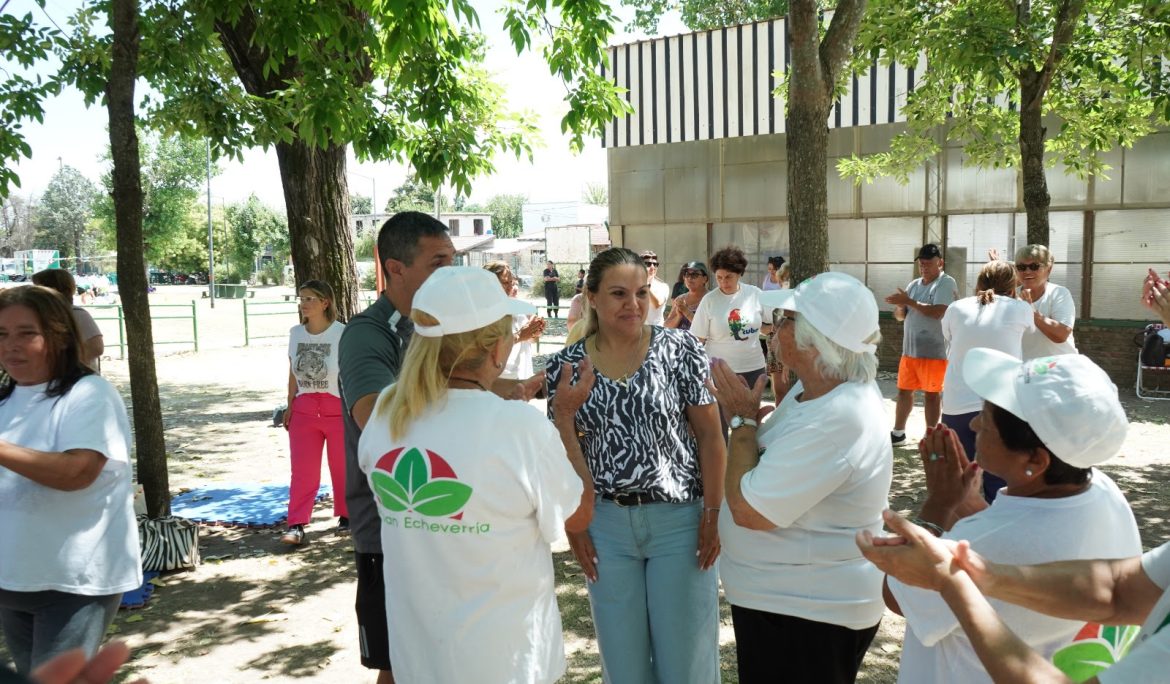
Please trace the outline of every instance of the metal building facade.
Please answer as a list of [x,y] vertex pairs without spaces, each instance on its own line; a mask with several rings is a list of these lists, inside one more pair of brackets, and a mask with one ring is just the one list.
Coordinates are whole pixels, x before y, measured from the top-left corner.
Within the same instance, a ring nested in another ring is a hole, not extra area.
[[[608,149],[610,222],[615,244],[656,250],[663,261],[662,277],[669,280],[688,259],[705,259],[717,247],[733,242],[744,248],[752,264],[748,280],[759,283],[766,255],[789,254],[783,96],[774,94],[788,63],[783,18],[611,47],[608,75],[625,93],[635,113],[614,119],[602,139]],[[925,64],[877,66],[851,79],[829,115],[829,244],[831,268],[856,274],[881,296],[906,283],[912,275],[912,251],[924,241],[945,241],[950,255],[947,271],[971,284],[990,247],[1013,249],[1027,242],[1020,178],[1016,169],[984,169],[966,165],[962,148],[949,146],[901,185],[890,178],[859,185],[838,176],[835,163],[842,158],[885,151],[891,138],[904,128],[902,108]],[[1058,259],[1051,280],[1069,287],[1077,301],[1079,318],[1147,319],[1133,291],[1147,265],[1170,270],[1170,133],[1160,132],[1141,140],[1134,148],[1106,153],[1109,175],[1082,181],[1054,167],[1047,172],[1052,204],[1050,246]]]

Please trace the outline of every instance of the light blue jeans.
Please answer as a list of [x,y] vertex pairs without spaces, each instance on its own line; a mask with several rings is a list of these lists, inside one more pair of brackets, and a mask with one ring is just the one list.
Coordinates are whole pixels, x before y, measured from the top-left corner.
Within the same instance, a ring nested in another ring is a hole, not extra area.
[[609,684],[711,684],[719,682],[717,579],[716,569],[700,570],[696,556],[702,501],[681,504],[655,503],[626,507],[598,498],[589,531],[598,557],[598,580],[588,586],[605,681]]

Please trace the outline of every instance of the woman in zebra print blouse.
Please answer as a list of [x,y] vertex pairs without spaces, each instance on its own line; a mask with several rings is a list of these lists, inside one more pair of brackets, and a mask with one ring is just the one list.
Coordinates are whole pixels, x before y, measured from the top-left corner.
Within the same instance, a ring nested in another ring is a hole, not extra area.
[[[579,441],[592,477],[597,502],[588,532],[569,535],[571,545],[586,574],[606,682],[719,682],[717,584],[712,566],[719,553],[718,514],[722,502],[725,446],[714,399],[708,390],[709,358],[690,333],[645,324],[649,298],[646,268],[637,254],[622,247],[599,253],[590,266],[585,287],[590,306],[586,337],[554,356],[548,364],[549,414],[565,442]],[[577,376],[579,364],[588,357],[597,373],[590,395],[573,417],[555,412],[556,386],[563,372]]]

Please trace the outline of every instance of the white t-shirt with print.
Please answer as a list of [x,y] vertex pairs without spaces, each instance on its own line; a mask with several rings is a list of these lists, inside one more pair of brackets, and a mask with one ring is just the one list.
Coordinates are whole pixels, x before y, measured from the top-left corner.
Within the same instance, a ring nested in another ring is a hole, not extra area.
[[757,466],[742,477],[741,490],[749,505],[778,527],[767,531],[756,531],[736,526],[725,504],[718,526],[724,550],[719,562],[720,576],[728,601],[734,605],[857,629],[869,628],[878,623],[885,609],[881,597],[882,573],[862,556],[855,542],[855,533],[864,529],[878,535],[882,528],[881,512],[887,507],[892,477],[892,450],[883,400],[876,383],[845,382],[818,399],[798,402],[804,388],[799,381],[765,422],[757,436],[759,445],[766,448]]
[[[1076,496],[1054,499],[1008,496],[1003,490],[989,508],[959,521],[943,538],[969,541],[973,549],[992,562],[1025,565],[1065,560],[1133,557],[1141,552],[1139,533],[1129,505],[1111,478],[1094,468],[1090,488]],[[956,684],[992,682],[958,621],[939,593],[909,586],[891,577],[888,584],[907,621],[898,682],[904,684],[947,682]],[[997,614],[1014,633],[1046,658],[1073,639],[1086,622],[1052,617],[1001,601],[989,599]]]
[[666,305],[670,302],[671,287],[668,284],[656,277],[649,282],[651,293],[660,303],[658,307],[653,306],[652,301],[648,306],[646,323],[650,325],[663,325],[665,318],[664,314]]
[[1129,653],[1119,662],[1098,675],[1101,684],[1161,684],[1167,680],[1167,669],[1170,664],[1170,542],[1143,554],[1141,559],[1143,571],[1155,584],[1163,590],[1163,594],[1152,609]]
[[741,281],[737,293],[728,296],[718,289],[708,292],[701,301],[692,321],[690,332],[705,341],[705,348],[712,359],[721,358],[737,373],[745,373],[761,369],[766,365],[759,338],[762,323],[770,322],[771,310],[765,311],[759,301],[760,289]]
[[[499,378],[506,379],[527,379],[533,375],[534,341],[529,340],[521,342],[517,340],[514,344]],[[531,318],[527,315],[519,314],[513,316],[513,323],[512,332],[514,337],[518,335]]]
[[303,325],[293,326],[290,330],[288,353],[292,371],[298,386],[297,395],[313,393],[327,393],[340,397],[338,378],[339,368],[338,351],[341,338],[345,325],[335,320],[326,330],[317,335],[310,335]]
[[63,491],[42,485],[0,466],[0,588],[10,591],[31,592],[50,590],[95,597],[129,591],[142,585],[138,532],[132,505],[129,421],[120,396],[109,382],[94,374],[80,379],[65,396],[45,397],[47,385],[17,386],[7,400],[0,402],[0,440],[43,452],[62,452],[74,449],[89,449],[105,455],[107,459],[94,482],[79,491]]
[[[1032,303],[1034,309],[1042,315],[1072,328],[1075,323],[1075,303],[1070,291],[1063,286],[1048,282],[1045,287],[1045,291],[1041,298]],[[1023,342],[1024,360],[1042,357],[1078,353],[1072,332],[1064,342],[1058,344],[1050,340],[1039,328],[1035,328],[1024,335]]]
[[968,297],[951,304],[942,318],[942,332],[948,348],[942,407],[942,414],[957,415],[980,411],[983,401],[965,382],[962,375],[962,363],[970,349],[982,347],[996,349],[1022,360],[1022,336],[1034,328],[1033,315],[1030,306],[1016,299],[997,295],[991,303],[981,306],[977,297]]
[[382,394],[359,441],[358,459],[374,493],[380,516],[390,648],[396,682],[554,682],[566,671],[561,624],[555,593],[550,544],[563,536],[564,521],[579,505],[583,485],[570,464],[556,429],[536,408],[483,391],[455,389],[414,422],[400,440],[391,439]]

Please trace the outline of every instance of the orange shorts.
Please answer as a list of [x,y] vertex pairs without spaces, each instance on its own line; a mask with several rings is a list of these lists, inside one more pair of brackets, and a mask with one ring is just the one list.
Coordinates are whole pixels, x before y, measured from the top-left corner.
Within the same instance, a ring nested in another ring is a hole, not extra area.
[[943,359],[925,359],[902,356],[900,361],[897,378],[897,386],[899,390],[921,390],[928,393],[938,393],[942,391],[947,362]]

